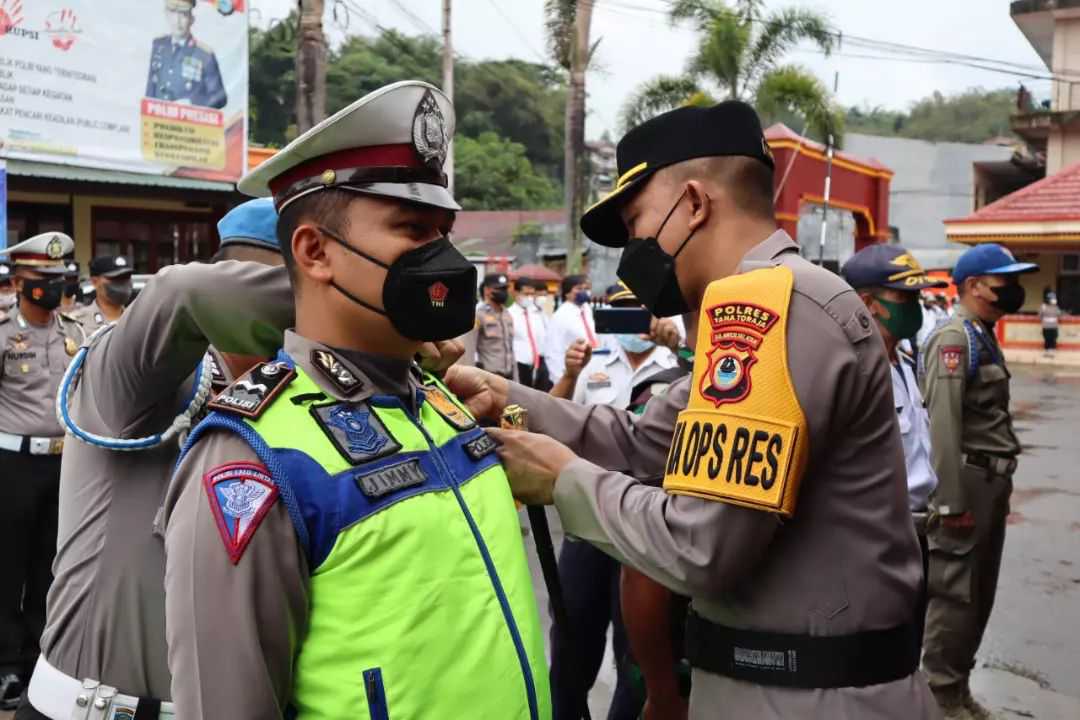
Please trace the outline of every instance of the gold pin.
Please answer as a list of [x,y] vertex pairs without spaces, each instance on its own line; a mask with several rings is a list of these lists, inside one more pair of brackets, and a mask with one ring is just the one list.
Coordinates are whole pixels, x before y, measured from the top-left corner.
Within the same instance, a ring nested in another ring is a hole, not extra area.
[[516,405],[508,405],[503,411],[500,422],[501,429],[520,430],[527,430],[527,422],[528,412],[523,406]]
[[30,368],[29,364],[25,363],[20,364],[20,369],[21,373],[26,374],[30,372]]
[[65,350],[68,356],[74,356],[78,349],[78,345],[73,339],[69,338],[65,338]]
[[332,185],[336,180],[336,172],[332,169],[328,169],[323,172],[321,176],[321,180],[324,185]]

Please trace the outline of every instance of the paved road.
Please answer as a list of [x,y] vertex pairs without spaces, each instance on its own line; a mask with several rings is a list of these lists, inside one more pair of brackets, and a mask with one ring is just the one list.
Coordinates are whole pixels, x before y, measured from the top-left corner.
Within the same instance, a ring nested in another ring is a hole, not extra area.
[[[1012,509],[997,603],[980,656],[980,668],[974,681],[977,693],[1005,718],[1033,717],[1039,720],[1077,720],[1080,716],[1080,368],[1059,368],[1016,365],[1013,369],[1013,408],[1024,451],[1015,480]],[[593,718],[604,718],[614,685],[613,661],[609,653],[590,699]],[[538,566],[533,562],[534,578],[542,610],[548,607]],[[562,537],[555,512],[549,512],[557,543]]]
[[[1035,718],[1039,720],[1075,720],[1080,717],[1080,368],[1060,369],[1016,365],[1013,369],[1014,414],[1025,450],[1017,473],[998,599],[980,657],[980,668],[973,683],[977,693],[1005,718]],[[613,662],[609,653],[589,700],[593,718],[605,718],[614,683]],[[544,624],[548,631],[547,598],[530,535],[527,543]],[[557,546],[562,536],[556,512],[548,513]],[[0,712],[0,720],[9,720],[10,715]]]

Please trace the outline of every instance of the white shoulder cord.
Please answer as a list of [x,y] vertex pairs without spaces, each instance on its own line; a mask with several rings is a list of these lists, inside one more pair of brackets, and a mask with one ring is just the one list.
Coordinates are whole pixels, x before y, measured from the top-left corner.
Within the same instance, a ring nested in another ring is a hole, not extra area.
[[198,365],[199,372],[193,394],[185,410],[177,416],[164,432],[139,438],[114,438],[97,435],[84,430],[77,425],[70,416],[69,407],[71,397],[80,378],[85,357],[95,342],[113,329],[115,323],[109,323],[96,330],[78,350],[63,377],[56,399],[57,420],[72,436],[90,445],[118,451],[136,451],[155,447],[168,442],[189,428],[195,415],[202,409],[211,394],[212,368],[205,360]]

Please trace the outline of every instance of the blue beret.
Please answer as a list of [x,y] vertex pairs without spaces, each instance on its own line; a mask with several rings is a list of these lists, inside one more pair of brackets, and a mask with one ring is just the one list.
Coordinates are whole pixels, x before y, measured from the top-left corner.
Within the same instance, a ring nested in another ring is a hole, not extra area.
[[271,198],[262,198],[248,201],[232,209],[217,224],[221,247],[236,244],[245,244],[280,252],[276,231],[278,215]]
[[955,284],[959,285],[969,277],[984,275],[1003,274],[1017,274],[1033,272],[1038,269],[1038,264],[1018,262],[1009,250],[996,243],[987,243],[978,245],[964,252],[957,261],[952,272],[952,277]]

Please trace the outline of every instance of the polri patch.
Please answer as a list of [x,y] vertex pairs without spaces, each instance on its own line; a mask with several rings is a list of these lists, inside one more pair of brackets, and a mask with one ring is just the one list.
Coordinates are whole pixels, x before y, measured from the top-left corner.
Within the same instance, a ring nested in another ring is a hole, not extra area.
[[949,375],[955,374],[959,369],[963,355],[964,350],[963,346],[957,345],[949,345],[940,347],[940,355],[943,365]]
[[372,499],[377,499],[397,491],[423,484],[426,478],[419,459],[411,459],[404,462],[398,463],[369,472],[358,474],[355,479],[360,490],[368,497]]
[[461,431],[473,428],[476,424],[472,417],[455,402],[440,388],[436,386],[425,386],[424,391],[426,400],[436,411],[441,416],[456,429]]
[[463,446],[468,456],[474,461],[478,461],[495,451],[498,446],[495,440],[489,434],[485,433],[475,439],[467,443]]
[[232,563],[237,564],[259,525],[278,497],[278,491],[266,467],[256,462],[238,462],[215,467],[203,476],[203,484],[220,534]]
[[401,446],[392,436],[370,406],[365,403],[335,403],[330,405],[312,406],[310,412],[336,448],[353,466],[393,454],[400,450]]
[[351,371],[331,352],[320,349],[313,349],[311,356],[311,360],[314,366],[320,370],[343,395],[349,396],[360,390],[363,386],[363,382]]
[[284,362],[271,362],[261,363],[228,387],[207,405],[211,408],[240,415],[249,418],[258,418],[271,402],[296,376],[295,370],[291,368]]

